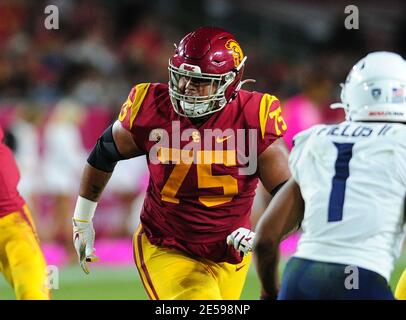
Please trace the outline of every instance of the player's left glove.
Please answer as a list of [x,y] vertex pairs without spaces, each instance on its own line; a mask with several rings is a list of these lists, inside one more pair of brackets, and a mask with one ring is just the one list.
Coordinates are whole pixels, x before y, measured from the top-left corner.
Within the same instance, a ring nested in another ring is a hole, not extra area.
[[95,252],[94,245],[95,233],[92,221],[86,222],[82,221],[78,221],[73,218],[73,240],[75,249],[78,256],[80,265],[83,270],[86,274],[89,274],[88,262],[94,262],[98,261],[98,257],[93,253]]
[[247,255],[252,249],[254,238],[256,233],[246,228],[241,227],[231,233],[227,238],[227,244],[229,245],[233,245],[236,250],[240,252],[243,256]]

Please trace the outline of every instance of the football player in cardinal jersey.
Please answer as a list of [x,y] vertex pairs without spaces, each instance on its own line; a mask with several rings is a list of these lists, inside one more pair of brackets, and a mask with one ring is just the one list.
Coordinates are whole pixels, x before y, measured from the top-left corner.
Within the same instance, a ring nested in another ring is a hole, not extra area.
[[0,271],[4,276],[7,281],[14,289],[17,300],[46,300],[50,299],[50,295],[49,290],[46,285],[47,267],[38,239],[34,224],[29,209],[24,200],[18,192],[17,187],[20,176],[19,171],[11,150],[3,143],[4,134],[0,126]]
[[259,178],[268,191],[273,194],[289,179],[288,152],[282,137],[287,128],[278,99],[273,95],[242,90],[242,76],[246,59],[238,42],[231,33],[215,27],[202,27],[188,34],[181,40],[169,62],[169,84],[143,83],[134,86],[121,110],[117,121],[100,137],[88,159],[81,183],[80,192],[74,214],[74,243],[84,272],[89,272],[87,263],[97,260],[94,249],[94,232],[92,221],[99,197],[111,174],[117,161],[146,154],[150,175],[149,185],[141,214],[141,222],[133,237],[135,262],[146,291],[150,299],[239,299],[251,259],[251,246],[255,235],[250,224],[250,212]]
[[[268,269],[274,267],[276,251],[281,238],[301,224],[303,231],[296,253],[289,261],[285,269],[278,298],[283,299],[394,299],[393,294],[388,284],[396,259],[400,254],[405,233],[406,157],[406,61],[399,55],[388,52],[374,52],[359,61],[351,70],[342,89],[340,106],[345,109],[347,121],[334,125],[317,125],[296,135],[292,152],[289,159],[292,177],[278,193],[258,223],[254,249],[258,272],[265,290],[274,291],[277,285],[268,273]],[[405,286],[400,284],[397,294],[401,297]]]

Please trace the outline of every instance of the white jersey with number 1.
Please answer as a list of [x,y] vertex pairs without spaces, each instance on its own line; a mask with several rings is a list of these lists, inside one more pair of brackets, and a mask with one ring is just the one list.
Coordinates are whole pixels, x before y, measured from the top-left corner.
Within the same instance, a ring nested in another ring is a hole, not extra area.
[[300,187],[305,204],[305,213],[302,225],[303,231],[295,256],[316,261],[353,265],[373,271],[385,277],[388,281],[393,270],[395,261],[400,254],[404,234],[406,183],[406,125],[391,123],[345,122],[336,125],[317,125],[295,136],[293,149],[289,161],[293,177]]

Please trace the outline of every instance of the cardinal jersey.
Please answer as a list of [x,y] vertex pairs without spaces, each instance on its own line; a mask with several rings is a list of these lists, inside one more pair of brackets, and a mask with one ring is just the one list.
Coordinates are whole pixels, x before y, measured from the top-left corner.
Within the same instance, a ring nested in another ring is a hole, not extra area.
[[20,177],[18,169],[12,153],[10,149],[3,143],[3,137],[4,135],[2,130],[0,127],[0,217],[4,216],[12,212],[20,210],[24,204],[24,201],[17,191],[17,187]]
[[180,116],[175,112],[171,104],[167,85],[146,83],[135,86],[123,106],[119,118],[122,126],[131,132],[137,146],[147,154],[147,160],[150,173],[150,180],[141,216],[142,226],[151,244],[168,246],[217,262],[237,263],[241,261],[239,254],[226,244],[226,236],[239,227],[250,227],[249,218],[258,180],[256,166],[258,156],[270,145],[286,131],[286,125],[281,115],[281,108],[278,100],[272,95],[241,90],[235,99],[222,110],[212,115],[203,124],[195,125],[189,118]]
[[294,178],[300,187],[305,204],[305,213],[302,225],[303,231],[295,257],[325,262],[353,265],[378,273],[388,280],[393,269],[395,259],[399,256],[404,233],[403,229],[405,220],[404,205],[406,190],[406,140],[406,126],[401,124],[349,122],[344,122],[338,125],[317,125],[297,135],[294,140],[294,147],[289,160],[290,169]]
[[2,143],[3,137],[2,129],[0,127],[0,271],[11,286],[14,288],[17,299],[28,299],[32,300],[41,299],[49,299],[49,290],[45,287],[46,273],[46,263],[40,247],[32,218],[29,210],[23,199],[19,194],[17,190],[17,186],[19,179],[19,171],[11,151],[6,145]]

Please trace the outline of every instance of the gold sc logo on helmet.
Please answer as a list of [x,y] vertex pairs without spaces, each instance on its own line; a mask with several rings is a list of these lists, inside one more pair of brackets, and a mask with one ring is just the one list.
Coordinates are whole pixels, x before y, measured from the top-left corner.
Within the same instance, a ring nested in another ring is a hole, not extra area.
[[225,45],[226,48],[233,51],[233,55],[234,63],[235,67],[238,67],[243,59],[244,55],[243,56],[243,52],[240,46],[236,40],[231,39],[227,41]]

